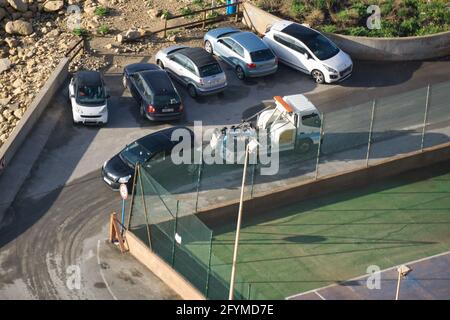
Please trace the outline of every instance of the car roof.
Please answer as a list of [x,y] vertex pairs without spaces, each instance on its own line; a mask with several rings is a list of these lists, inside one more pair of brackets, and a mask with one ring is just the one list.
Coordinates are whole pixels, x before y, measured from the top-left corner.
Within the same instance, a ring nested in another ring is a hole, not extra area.
[[184,48],[177,51],[177,53],[179,53],[187,57],[199,68],[203,67],[204,66],[213,64],[217,64],[217,62],[212,55],[202,48]]
[[102,78],[100,72],[94,71],[80,71],[75,74],[79,86],[101,86],[103,85]]
[[289,104],[296,113],[301,113],[318,112],[317,108],[313,105],[311,101],[303,95],[302,94],[298,94],[296,95],[284,96],[283,99],[285,101]]
[[153,92],[157,95],[167,93],[171,93],[175,92],[174,87],[166,71],[162,70],[152,70],[148,71],[144,71],[138,73],[142,75],[142,76],[145,81],[151,88]]
[[308,39],[317,37],[320,33],[312,29],[302,25],[296,23],[292,23],[287,26],[280,31],[295,38],[303,42]]
[[136,141],[145,148],[151,153],[154,154],[160,152],[164,150],[170,150],[178,143],[171,141],[171,137],[174,130],[181,129],[188,130],[192,137],[194,133],[189,129],[185,127],[171,127],[148,135],[141,138]]
[[251,52],[259,50],[269,49],[268,48],[264,43],[258,36],[251,32],[241,32],[237,33],[230,34],[229,37],[237,42],[245,48],[250,52]]
[[136,63],[132,64],[126,65],[124,69],[130,74],[143,71],[154,70],[160,70],[161,68],[155,64],[149,63]]

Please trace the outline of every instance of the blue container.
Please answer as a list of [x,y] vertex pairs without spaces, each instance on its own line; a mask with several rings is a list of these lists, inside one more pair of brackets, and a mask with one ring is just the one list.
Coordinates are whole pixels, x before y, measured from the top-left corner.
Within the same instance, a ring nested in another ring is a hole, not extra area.
[[[232,6],[228,6],[226,9],[226,14],[229,15],[235,14],[237,9],[236,10],[236,5]],[[228,4],[232,4],[236,2],[235,0],[227,0],[226,3]]]

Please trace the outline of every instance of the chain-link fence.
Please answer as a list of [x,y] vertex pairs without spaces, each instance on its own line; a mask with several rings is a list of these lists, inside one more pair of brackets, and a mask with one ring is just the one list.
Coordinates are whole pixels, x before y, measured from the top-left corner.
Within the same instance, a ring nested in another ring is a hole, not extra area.
[[[231,275],[231,262],[224,262],[212,253],[213,240],[213,231],[206,226],[203,222],[189,211],[188,207],[193,208],[188,198],[181,202],[176,194],[169,193],[153,176],[158,176],[161,169],[170,163],[164,160],[157,165],[140,167],[137,170],[136,184],[132,202],[132,207],[129,224],[129,230],[139,237],[149,248],[196,287],[207,299],[227,299],[229,292],[229,282]],[[265,299],[262,295],[255,290],[255,285],[237,276],[234,295],[236,299]],[[195,176],[194,172],[185,167],[186,171],[177,173],[181,180]],[[183,202],[187,202],[183,212],[181,210]]]
[[[310,148],[300,151],[296,149],[279,153],[279,169],[275,175],[262,175],[262,164],[248,165],[244,195],[248,199],[291,187],[300,183],[373,165],[407,153],[421,151],[427,148],[450,142],[450,81],[400,94],[381,98],[348,108],[322,115],[320,126],[320,142],[310,144]],[[171,157],[148,163],[142,167],[137,179],[129,227],[137,235],[156,253],[199,289],[209,299],[224,299],[228,297],[231,261],[221,261],[214,253],[214,231],[208,228],[194,213],[236,202],[239,198],[244,166],[240,164],[208,164],[203,161],[199,164],[174,165]],[[258,291],[258,284],[238,277],[236,284],[236,297],[243,299],[265,298]]]

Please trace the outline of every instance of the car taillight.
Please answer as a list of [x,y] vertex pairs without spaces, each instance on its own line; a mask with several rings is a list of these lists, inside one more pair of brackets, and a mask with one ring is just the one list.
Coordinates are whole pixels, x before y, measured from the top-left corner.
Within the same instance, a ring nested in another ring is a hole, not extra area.
[[254,63],[250,63],[246,65],[248,66],[248,68],[252,69],[256,68],[256,64]]
[[149,113],[153,113],[157,110],[151,105],[150,104],[147,108],[147,112]]

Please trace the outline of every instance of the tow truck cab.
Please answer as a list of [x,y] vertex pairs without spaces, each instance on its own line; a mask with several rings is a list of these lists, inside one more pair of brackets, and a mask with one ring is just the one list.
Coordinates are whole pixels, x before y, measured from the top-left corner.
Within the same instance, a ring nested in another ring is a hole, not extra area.
[[279,151],[296,150],[303,152],[307,152],[311,150],[312,146],[320,142],[321,115],[317,109],[304,95],[300,94],[282,97],[278,96],[274,97],[275,107],[264,111],[258,116],[257,123],[257,127],[260,132],[265,129],[267,133],[272,145],[277,143]]

